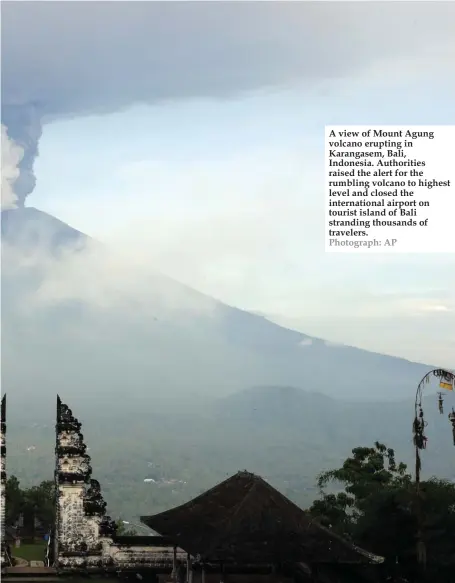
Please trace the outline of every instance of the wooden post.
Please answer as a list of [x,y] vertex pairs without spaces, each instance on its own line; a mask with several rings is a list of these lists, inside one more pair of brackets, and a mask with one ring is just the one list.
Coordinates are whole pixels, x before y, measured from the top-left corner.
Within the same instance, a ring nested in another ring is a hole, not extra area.
[[189,553],[187,555],[186,582],[187,583],[192,583],[193,578],[192,565],[191,557]]
[[173,581],[177,583],[178,579],[177,566],[177,548],[174,544],[173,551],[173,565],[171,578],[172,580]]
[[204,564],[202,564],[201,577],[201,583],[205,583],[205,568]]

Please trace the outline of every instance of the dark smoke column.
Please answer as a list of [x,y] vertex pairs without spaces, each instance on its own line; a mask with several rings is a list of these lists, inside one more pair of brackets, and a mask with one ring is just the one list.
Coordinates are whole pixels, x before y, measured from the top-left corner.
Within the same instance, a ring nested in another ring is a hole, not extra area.
[[24,206],[25,199],[34,189],[36,183],[36,179],[34,173],[34,163],[35,159],[38,155],[38,143],[42,133],[42,127],[39,113],[34,105],[12,105],[2,104],[1,115],[1,122],[7,129],[7,134],[15,143],[23,148],[24,154],[19,166],[20,174],[14,185],[14,191],[17,197],[17,205],[20,207]]

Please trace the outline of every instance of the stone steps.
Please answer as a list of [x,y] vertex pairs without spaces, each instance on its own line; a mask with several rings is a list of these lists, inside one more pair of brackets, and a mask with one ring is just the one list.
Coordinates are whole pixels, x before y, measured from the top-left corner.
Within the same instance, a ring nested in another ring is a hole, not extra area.
[[13,577],[16,579],[20,577],[25,577],[28,579],[31,577],[39,577],[40,580],[44,580],[45,577],[57,576],[57,570],[51,567],[39,566],[15,566],[13,567],[6,567],[4,570],[4,574],[7,576]]

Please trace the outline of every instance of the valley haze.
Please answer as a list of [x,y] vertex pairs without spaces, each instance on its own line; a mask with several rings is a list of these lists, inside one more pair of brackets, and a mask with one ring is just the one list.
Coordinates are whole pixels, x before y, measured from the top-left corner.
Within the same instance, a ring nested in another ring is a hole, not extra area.
[[[335,467],[358,443],[371,443],[379,437],[395,446],[401,458],[412,463],[411,418],[416,381],[432,367],[325,341],[275,324],[264,317],[234,308],[181,284],[126,255],[120,257],[81,232],[31,206],[2,212],[2,390],[8,393],[8,471],[28,486],[49,478],[53,471],[55,394],[59,393],[81,421],[96,478],[100,481],[111,512],[135,523],[140,512],[164,510],[189,499],[242,467],[257,472],[303,507],[316,497],[315,479],[321,469]],[[433,456],[425,462],[425,471],[455,479],[445,461],[449,455],[448,428],[439,420],[434,397],[428,403]],[[437,389],[437,384],[428,386],[428,396]]]
[[88,398],[94,401],[117,398],[127,390],[129,396],[151,404],[154,398],[195,393],[212,396],[223,396],[250,386],[272,385],[300,387],[338,398],[367,401],[398,400],[412,396],[419,380],[432,367],[402,359],[325,341],[278,325],[261,316],[231,307],[185,286],[126,256],[119,257],[85,235],[49,215],[31,207],[26,207],[2,212],[2,280],[3,384],[7,391],[27,399],[38,391],[42,400],[64,390],[77,400]]

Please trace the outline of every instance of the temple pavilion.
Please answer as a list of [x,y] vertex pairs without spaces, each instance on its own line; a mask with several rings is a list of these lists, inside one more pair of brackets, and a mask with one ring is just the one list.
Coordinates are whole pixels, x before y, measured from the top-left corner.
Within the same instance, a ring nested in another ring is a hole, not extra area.
[[321,525],[295,504],[260,477],[245,470],[236,474],[185,504],[155,515],[140,517],[143,523],[161,535],[167,537],[188,554],[188,563],[185,570],[188,583],[217,583],[221,581],[286,583],[290,581],[336,583],[363,581],[380,581],[380,565],[384,559],[358,547]]

